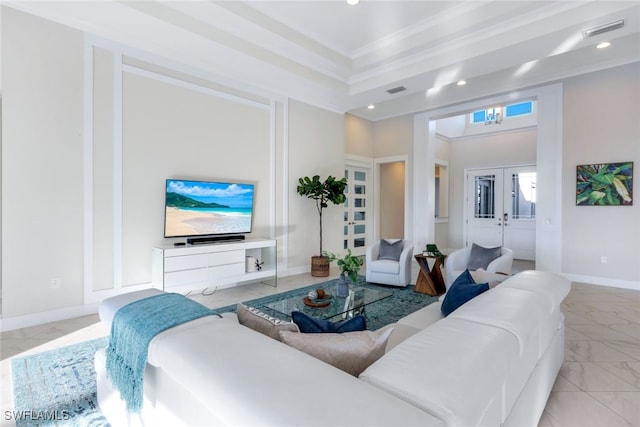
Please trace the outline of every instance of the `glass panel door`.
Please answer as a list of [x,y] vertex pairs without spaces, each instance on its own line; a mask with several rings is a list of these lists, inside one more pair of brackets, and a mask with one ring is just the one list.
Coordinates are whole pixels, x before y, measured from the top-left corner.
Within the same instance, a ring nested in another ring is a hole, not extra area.
[[485,170],[469,172],[467,180],[467,204],[468,208],[467,221],[467,245],[474,243],[487,247],[493,247],[502,245],[502,196],[503,190],[502,169],[485,169]]
[[348,183],[346,194],[346,200],[344,205],[343,244],[343,250],[350,249],[354,255],[364,255],[368,244],[370,213],[369,202],[368,198],[370,190],[369,181],[369,169],[358,167],[347,166],[344,173]]

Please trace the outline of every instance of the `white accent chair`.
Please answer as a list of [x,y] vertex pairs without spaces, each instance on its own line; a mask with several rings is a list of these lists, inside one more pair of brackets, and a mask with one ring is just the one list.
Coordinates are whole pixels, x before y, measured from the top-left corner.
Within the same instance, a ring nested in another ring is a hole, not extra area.
[[407,240],[403,240],[403,249],[400,256],[399,261],[395,261],[386,259],[378,259],[380,248],[380,240],[367,248],[366,253],[366,282],[383,284],[401,287],[405,287],[411,282],[411,264],[413,252],[413,245],[411,241]]
[[[450,253],[445,260],[445,280],[447,290],[456,278],[467,269],[467,265],[470,257],[471,246],[456,250]],[[490,274],[501,279],[506,279],[511,274],[513,259],[513,250],[503,247],[501,249],[501,256],[490,262],[486,269],[486,273]]]

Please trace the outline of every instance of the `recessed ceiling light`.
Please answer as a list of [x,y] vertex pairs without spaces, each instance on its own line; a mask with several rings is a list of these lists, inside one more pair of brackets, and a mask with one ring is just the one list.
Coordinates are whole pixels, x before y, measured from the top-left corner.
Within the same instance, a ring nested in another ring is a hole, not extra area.
[[350,5],[357,5],[359,2],[359,0],[347,0],[347,3]]
[[466,85],[467,82],[465,80],[461,80],[457,82],[457,85],[460,86]]
[[371,104],[366,107],[370,110],[375,109],[375,105]]
[[601,49],[605,48],[610,46],[612,44],[609,42],[602,42],[597,45],[596,48]]

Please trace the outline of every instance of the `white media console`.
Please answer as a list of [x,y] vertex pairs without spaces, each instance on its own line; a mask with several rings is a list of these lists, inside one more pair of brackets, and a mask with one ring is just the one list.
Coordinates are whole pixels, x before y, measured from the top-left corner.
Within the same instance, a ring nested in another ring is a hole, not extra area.
[[[234,286],[238,284],[259,281],[264,281],[275,286],[277,285],[277,245],[276,240],[266,239],[248,239],[243,241],[179,246],[158,246],[152,248],[152,281],[154,287],[169,292],[187,293],[191,291],[209,291]],[[264,263],[259,270],[255,267],[254,260]]]

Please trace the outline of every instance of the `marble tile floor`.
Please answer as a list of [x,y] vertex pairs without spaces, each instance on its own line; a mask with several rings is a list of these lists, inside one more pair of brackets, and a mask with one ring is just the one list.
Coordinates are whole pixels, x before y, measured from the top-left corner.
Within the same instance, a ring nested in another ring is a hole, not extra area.
[[[573,283],[571,292],[563,304],[563,311],[566,317],[565,360],[539,423],[539,427],[632,426],[640,427],[640,291]],[[0,392],[0,408],[2,412],[13,409],[10,375],[10,361],[12,357],[34,353],[106,335],[107,331],[102,327],[96,314],[78,318],[0,333],[0,351],[1,355],[0,366],[1,381]],[[313,278],[308,273],[279,279],[277,288],[263,284],[254,284],[220,290],[208,296],[194,295],[193,298],[210,307],[219,307],[323,281],[327,278]],[[0,426],[11,425],[4,421],[0,421]]]

